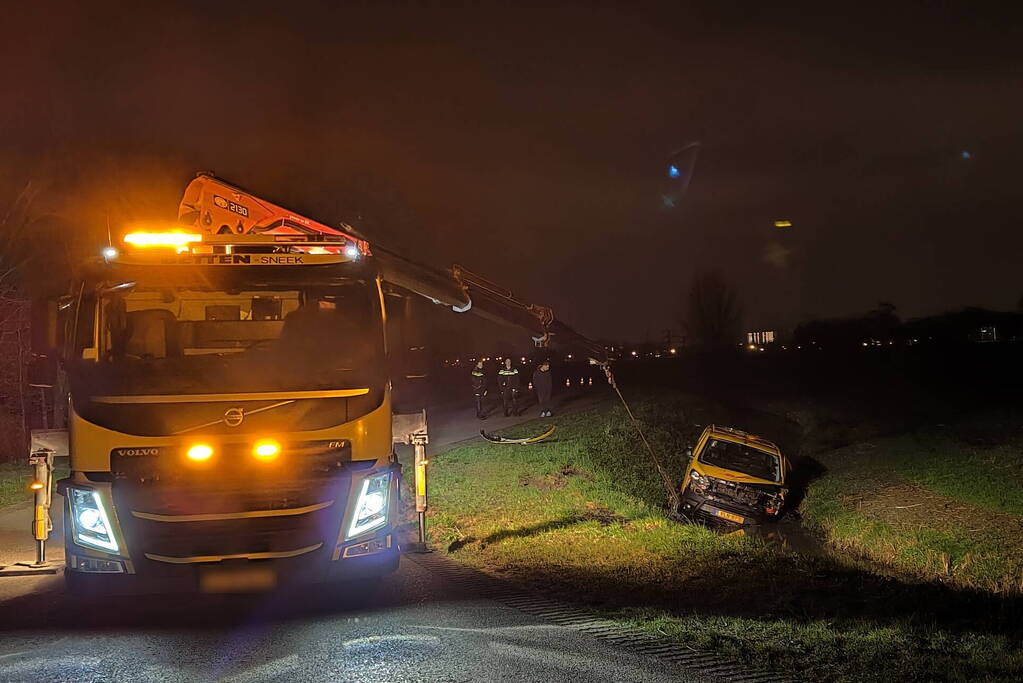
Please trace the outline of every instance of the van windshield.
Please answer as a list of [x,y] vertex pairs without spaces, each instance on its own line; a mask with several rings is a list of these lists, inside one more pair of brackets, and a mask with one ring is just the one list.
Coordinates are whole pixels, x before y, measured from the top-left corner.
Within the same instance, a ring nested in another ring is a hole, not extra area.
[[741,473],[756,478],[777,482],[780,478],[780,467],[779,458],[775,455],[734,442],[725,440],[711,439],[700,454],[699,461],[706,464]]

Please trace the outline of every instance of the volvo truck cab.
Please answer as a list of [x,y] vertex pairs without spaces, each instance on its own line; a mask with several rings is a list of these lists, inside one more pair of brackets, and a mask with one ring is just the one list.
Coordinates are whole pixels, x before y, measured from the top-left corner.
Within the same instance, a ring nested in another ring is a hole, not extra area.
[[392,451],[390,393],[382,284],[363,243],[342,236],[206,235],[176,232],[129,234],[124,249],[107,248],[103,258],[85,266],[61,306],[62,354],[69,396],[70,477],[58,483],[65,500],[66,577],[72,589],[137,590],[151,583],[161,590],[259,590],[290,582],[377,575],[397,568],[399,547],[394,533],[400,472]]

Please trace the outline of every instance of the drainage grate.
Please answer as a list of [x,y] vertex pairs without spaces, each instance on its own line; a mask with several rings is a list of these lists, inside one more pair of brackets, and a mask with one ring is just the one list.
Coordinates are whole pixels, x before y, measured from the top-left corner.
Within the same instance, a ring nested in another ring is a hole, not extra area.
[[746,683],[787,683],[794,680],[784,675],[739,664],[722,656],[706,652],[695,651],[618,622],[598,617],[588,610],[547,598],[533,596],[473,569],[462,566],[438,553],[406,554],[405,558],[482,598],[491,599],[518,610],[560,626],[572,628],[609,642],[636,654],[653,657],[683,666],[688,670],[712,680]]

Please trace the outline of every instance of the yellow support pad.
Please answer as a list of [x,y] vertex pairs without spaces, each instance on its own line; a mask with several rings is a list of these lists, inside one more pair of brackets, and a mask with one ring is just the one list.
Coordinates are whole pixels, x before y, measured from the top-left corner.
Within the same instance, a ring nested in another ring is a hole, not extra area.
[[47,540],[49,532],[47,515],[45,506],[41,505],[36,505],[34,509],[33,532],[35,540]]

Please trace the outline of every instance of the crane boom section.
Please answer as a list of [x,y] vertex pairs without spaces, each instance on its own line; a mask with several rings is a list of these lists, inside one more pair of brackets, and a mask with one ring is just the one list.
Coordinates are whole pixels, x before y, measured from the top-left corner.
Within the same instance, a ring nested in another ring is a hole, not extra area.
[[200,174],[187,186],[179,206],[178,222],[199,228],[203,233],[213,235],[243,235],[250,234],[312,236],[323,237],[330,241],[356,244],[363,255],[369,255],[369,244],[353,234],[349,225],[335,228],[308,218],[266,200],[257,197],[240,188],[208,174]]
[[298,214],[266,200],[257,197],[234,185],[203,172],[195,178],[186,189],[179,207],[179,221],[212,235],[243,235],[247,234],[292,235],[324,240],[323,252],[338,253],[347,245],[357,247],[361,255],[371,257],[376,263],[383,281],[459,312],[470,312],[492,321],[525,329],[540,347],[555,343],[579,348],[600,363],[607,359],[602,345],[581,335],[557,319],[551,308],[518,300],[512,292],[459,265],[446,269],[439,269],[415,262],[395,252],[368,242],[357,235],[351,226],[332,227]]

